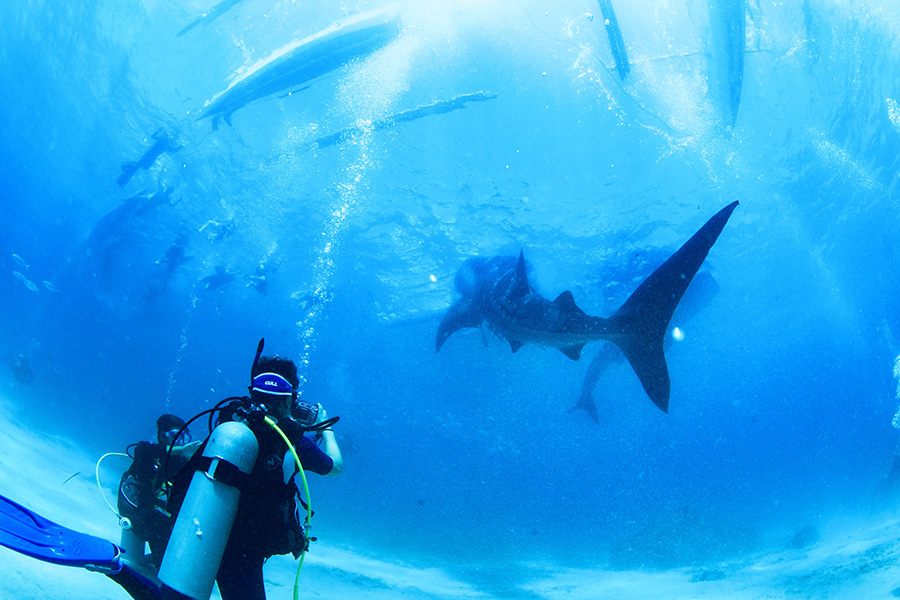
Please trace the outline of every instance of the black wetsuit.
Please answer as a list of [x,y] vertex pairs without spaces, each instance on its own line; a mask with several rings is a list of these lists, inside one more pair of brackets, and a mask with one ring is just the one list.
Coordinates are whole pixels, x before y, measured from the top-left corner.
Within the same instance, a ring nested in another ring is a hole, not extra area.
[[[166,509],[166,500],[163,467],[167,447],[142,440],[134,447],[134,459],[128,470],[123,474],[119,484],[117,503],[119,514],[131,520],[133,531],[137,537],[148,542],[151,550],[151,562],[159,566],[172,524],[172,520]],[[170,456],[169,473],[175,473],[186,463],[185,459],[179,456]]]
[[[306,511],[299,502],[293,476],[286,484],[284,480],[283,463],[284,459],[293,460],[284,441],[270,426],[262,422],[247,423],[259,442],[259,453],[248,484],[242,489],[237,513],[216,578],[222,600],[266,600],[263,576],[263,562],[273,555],[293,553],[297,557],[306,547],[307,543],[301,524]],[[326,475],[333,469],[333,460],[309,438],[304,436],[302,428],[293,420],[283,419],[277,423],[293,444],[305,471]],[[173,500],[179,504],[189,482],[188,475],[193,473],[192,460],[177,478],[173,492]],[[233,420],[230,415],[241,405],[236,403],[233,407],[225,407],[219,422]],[[206,443],[194,453],[195,460],[202,456]],[[292,473],[297,477],[297,471],[295,466]],[[170,510],[178,509],[170,503]]]

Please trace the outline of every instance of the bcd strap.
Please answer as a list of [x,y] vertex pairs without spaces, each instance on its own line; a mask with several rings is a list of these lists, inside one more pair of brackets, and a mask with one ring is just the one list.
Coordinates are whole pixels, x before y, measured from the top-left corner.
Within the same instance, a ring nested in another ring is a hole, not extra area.
[[215,481],[220,482],[235,488],[242,492],[246,490],[250,482],[250,475],[242,472],[237,466],[221,458],[217,457],[201,456],[197,462],[197,471],[203,472],[206,476]]

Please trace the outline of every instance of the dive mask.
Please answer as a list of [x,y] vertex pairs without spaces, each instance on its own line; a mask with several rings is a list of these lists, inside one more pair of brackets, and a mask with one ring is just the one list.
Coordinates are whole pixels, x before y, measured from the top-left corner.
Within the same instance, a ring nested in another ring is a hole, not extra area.
[[167,446],[179,446],[188,444],[191,440],[191,436],[187,428],[183,431],[180,429],[173,429],[162,434]]

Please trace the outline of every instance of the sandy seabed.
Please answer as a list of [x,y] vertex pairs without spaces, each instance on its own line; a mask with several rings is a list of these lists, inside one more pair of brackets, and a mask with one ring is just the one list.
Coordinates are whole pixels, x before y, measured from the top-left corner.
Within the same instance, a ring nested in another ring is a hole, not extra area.
[[[799,598],[818,600],[900,598],[900,521],[891,519],[835,534],[801,550],[748,556],[703,569],[691,568],[663,570],[617,571],[602,568],[576,569],[534,561],[527,564],[498,566],[503,578],[485,587],[483,573],[491,571],[490,563],[483,566],[480,585],[454,575],[452,565],[412,564],[366,553],[364,549],[319,542],[307,556],[301,577],[300,594],[303,598],[375,600],[403,597],[422,599],[487,599],[518,598],[539,600],[590,599],[698,599],[751,600]],[[94,472],[97,459],[66,438],[49,436],[28,426],[7,399],[0,398],[0,457],[0,493],[66,527],[115,541],[120,537],[116,519],[99,495]],[[81,569],[47,564],[0,547],[0,598],[27,600],[127,600],[130,596],[103,575]],[[275,557],[266,564],[265,574],[269,600],[292,599],[296,562],[287,557]],[[114,487],[124,466],[119,459],[110,459],[100,472],[107,500],[114,501]]]

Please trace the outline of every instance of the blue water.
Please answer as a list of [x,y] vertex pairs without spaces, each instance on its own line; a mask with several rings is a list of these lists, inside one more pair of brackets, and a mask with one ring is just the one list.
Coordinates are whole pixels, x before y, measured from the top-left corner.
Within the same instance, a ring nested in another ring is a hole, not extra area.
[[[257,340],[266,337],[266,351],[298,359],[306,383],[301,394],[342,418],[336,433],[346,458],[341,478],[311,480],[318,537],[390,556],[471,564],[474,579],[485,559],[543,557],[565,564],[659,567],[699,564],[788,543],[802,526],[823,527],[838,516],[870,516],[898,435],[890,423],[898,405],[890,366],[900,350],[898,174],[900,155],[900,9],[873,1],[746,2],[745,40],[712,29],[705,2],[614,2],[631,69],[624,80],[617,73],[598,4],[590,1],[462,1],[404,9],[406,27],[396,42],[293,95],[255,101],[214,132],[199,110],[240,67],[377,3],[243,1],[210,23],[175,36],[214,2],[155,0],[22,1],[0,3],[0,241],[1,357],[26,356],[35,379],[21,383],[9,367],[0,371],[4,394],[45,425],[100,454],[152,435],[155,417],[167,410],[187,417],[245,389]],[[453,274],[469,256],[527,253],[536,286],[549,298],[569,288],[586,313],[609,315],[640,281],[718,210],[735,199],[741,203],[703,266],[719,286],[667,353],[673,388],[668,416],[654,407],[625,363],[610,367],[594,392],[601,422],[570,412],[596,348],[574,363],[555,350],[528,346],[513,355],[505,341],[473,331],[455,334],[437,355],[433,342],[440,317],[454,299]],[[497,98],[358,136],[337,146],[309,151],[310,140],[365,121],[479,90]],[[119,187],[120,163],[139,159],[162,126],[182,145]],[[181,234],[189,257],[162,290],[164,252]],[[173,187],[169,201],[126,212],[127,199]],[[237,276],[231,286],[209,292],[202,281],[220,265]],[[262,261],[270,267],[265,295],[247,284]],[[721,66],[743,64],[742,89]],[[12,274],[16,270],[38,286],[34,293]],[[736,14],[731,1],[719,13]]]

